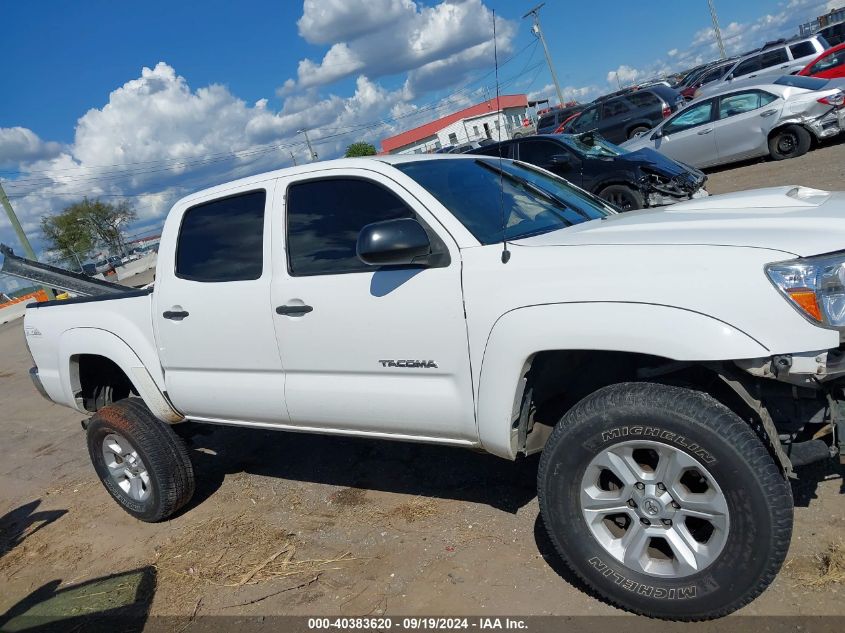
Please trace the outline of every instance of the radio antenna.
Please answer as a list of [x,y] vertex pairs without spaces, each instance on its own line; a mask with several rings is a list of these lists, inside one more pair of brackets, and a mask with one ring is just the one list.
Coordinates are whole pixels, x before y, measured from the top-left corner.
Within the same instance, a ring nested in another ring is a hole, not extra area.
[[[498,147],[499,169],[500,191],[500,211],[502,234],[503,250],[501,256],[502,263],[505,264],[509,261],[511,254],[508,248],[506,236],[506,220],[504,206],[504,184],[503,179],[501,133],[502,125],[497,125],[499,146]],[[494,57],[496,92],[496,109],[497,123],[501,123],[500,88],[499,84],[497,46],[496,29],[496,21],[495,10],[492,11],[493,27]]]

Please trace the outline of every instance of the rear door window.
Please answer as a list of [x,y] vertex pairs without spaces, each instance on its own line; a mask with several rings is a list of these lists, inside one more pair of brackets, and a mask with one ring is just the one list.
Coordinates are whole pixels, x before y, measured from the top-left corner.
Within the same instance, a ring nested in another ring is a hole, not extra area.
[[760,56],[754,56],[738,64],[732,75],[736,77],[742,76],[761,70],[761,61]]
[[657,106],[661,106],[661,101],[657,96],[650,92],[636,92],[627,96],[627,100],[638,108],[649,108]]
[[815,47],[811,41],[805,41],[794,44],[789,47],[793,58],[794,59],[815,55],[816,51]]
[[180,278],[200,282],[228,282],[260,279],[262,273],[263,259],[263,238],[266,192],[262,190],[233,196],[197,205],[188,209],[183,216],[177,243],[175,275]]
[[631,108],[627,105],[623,99],[618,98],[616,99],[612,99],[604,103],[602,107],[602,119],[606,119],[624,114],[630,111]]
[[762,53],[760,57],[761,69],[769,68],[778,64],[781,64],[789,62],[789,58],[786,51],[786,48],[778,48]]
[[761,90],[750,90],[722,97],[720,98],[719,115],[719,119],[724,119],[758,109],[777,99],[776,96]]

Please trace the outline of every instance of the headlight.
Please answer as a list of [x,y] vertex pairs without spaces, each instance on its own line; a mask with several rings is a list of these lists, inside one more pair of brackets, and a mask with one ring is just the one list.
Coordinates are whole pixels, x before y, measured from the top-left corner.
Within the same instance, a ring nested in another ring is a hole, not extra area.
[[768,277],[776,287],[805,318],[818,325],[834,328],[845,328],[845,252],[828,255],[794,260],[770,264],[765,267]]

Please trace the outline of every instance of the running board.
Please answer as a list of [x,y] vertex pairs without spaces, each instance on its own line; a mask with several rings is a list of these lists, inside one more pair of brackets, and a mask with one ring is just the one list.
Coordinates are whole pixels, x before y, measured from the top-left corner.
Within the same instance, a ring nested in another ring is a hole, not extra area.
[[135,290],[132,288],[89,277],[81,273],[76,273],[54,266],[26,259],[14,254],[10,247],[0,243],[0,251],[4,256],[3,264],[0,268],[0,273],[35,282],[38,284],[85,296],[95,296],[113,294],[115,295]]

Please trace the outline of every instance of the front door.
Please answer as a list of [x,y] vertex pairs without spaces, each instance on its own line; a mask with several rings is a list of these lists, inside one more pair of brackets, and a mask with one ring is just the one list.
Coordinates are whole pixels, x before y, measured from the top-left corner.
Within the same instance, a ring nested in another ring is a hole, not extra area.
[[[272,301],[278,345],[286,371],[286,401],[292,424],[304,428],[373,433],[401,438],[426,436],[443,439],[476,440],[467,333],[463,307],[460,252],[442,226],[396,182],[374,171],[359,169],[334,169],[279,180],[274,215],[274,271]],[[366,265],[355,256],[358,231],[371,222],[414,216],[426,227],[433,244],[447,255],[437,266],[377,269]]]
[[687,106],[655,131],[645,133],[654,137],[654,148],[672,159],[698,167],[716,164],[718,160],[713,119],[714,99],[709,99],[700,103]]
[[289,422],[284,403],[284,375],[277,347],[270,304],[270,225],[268,211],[272,203],[273,189],[271,181],[173,209],[164,233],[158,266],[153,316],[168,395],[177,408],[190,418],[223,421],[239,421],[277,424]]
[[565,179],[576,186],[581,187],[583,183],[582,164],[580,158],[559,142],[548,139],[536,138],[531,138],[518,141],[518,159],[525,162],[541,167]]

